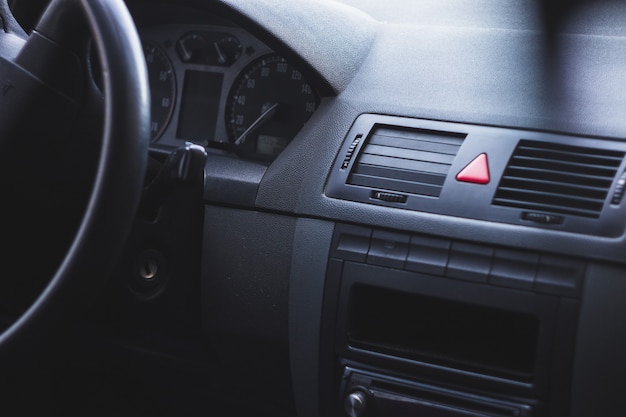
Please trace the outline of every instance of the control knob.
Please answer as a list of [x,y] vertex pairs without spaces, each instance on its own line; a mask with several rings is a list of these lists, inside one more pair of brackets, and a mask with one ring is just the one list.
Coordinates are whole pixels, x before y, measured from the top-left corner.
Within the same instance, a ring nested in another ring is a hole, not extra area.
[[353,417],[362,417],[366,414],[367,408],[367,403],[368,399],[365,393],[361,391],[353,391],[347,395],[344,401],[344,409],[348,416]]

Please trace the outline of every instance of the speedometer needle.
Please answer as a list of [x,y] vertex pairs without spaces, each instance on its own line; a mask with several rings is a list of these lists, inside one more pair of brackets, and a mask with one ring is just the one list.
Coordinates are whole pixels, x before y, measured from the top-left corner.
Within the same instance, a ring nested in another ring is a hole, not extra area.
[[218,55],[218,62],[221,64],[225,64],[227,60],[218,43],[219,42],[214,42],[214,46]]
[[274,103],[257,118],[235,141],[234,144],[238,146],[246,142],[247,137],[256,132],[270,120],[273,118],[276,113],[279,103]]

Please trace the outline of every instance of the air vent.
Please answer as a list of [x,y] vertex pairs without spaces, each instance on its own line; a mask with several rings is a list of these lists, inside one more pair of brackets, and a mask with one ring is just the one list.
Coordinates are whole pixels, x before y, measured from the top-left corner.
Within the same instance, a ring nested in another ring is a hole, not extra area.
[[571,146],[521,139],[504,173],[493,201],[494,205],[505,206],[531,210],[595,218],[599,217],[607,197],[608,192],[624,157],[623,152]]
[[466,135],[453,133],[385,126],[374,129],[358,158],[346,183],[374,189],[438,197],[452,163]]

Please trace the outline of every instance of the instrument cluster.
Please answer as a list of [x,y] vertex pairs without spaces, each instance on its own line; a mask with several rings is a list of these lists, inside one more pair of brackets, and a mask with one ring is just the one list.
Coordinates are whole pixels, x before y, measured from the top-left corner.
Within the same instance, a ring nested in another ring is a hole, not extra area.
[[209,147],[228,149],[244,158],[266,161],[271,161],[286,147],[317,109],[321,98],[299,69],[246,31],[235,27],[186,25],[163,25],[140,30],[151,89],[151,143],[166,146],[177,146],[186,141]]

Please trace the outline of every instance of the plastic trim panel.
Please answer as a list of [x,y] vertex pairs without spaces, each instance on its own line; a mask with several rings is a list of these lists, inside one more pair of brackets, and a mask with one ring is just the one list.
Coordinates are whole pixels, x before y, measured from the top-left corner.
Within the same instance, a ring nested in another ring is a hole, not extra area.
[[[558,222],[540,221],[553,218],[554,213],[491,205],[499,182],[519,141],[523,139],[592,148],[626,151],[626,143],[620,142],[539,132],[480,126],[366,114],[357,119],[347,136],[330,173],[325,192],[329,197],[396,208],[465,218],[533,227],[550,230],[570,232],[607,237],[619,237],[625,232],[626,205],[608,204],[618,185],[618,178],[626,168],[626,162],[622,161],[610,189],[599,219],[588,218],[572,215],[560,215]],[[358,154],[367,143],[371,132],[382,126],[394,126],[468,135],[451,167],[438,198],[415,194],[397,193],[405,198],[392,201],[374,198],[377,192],[388,192],[393,190],[377,189],[349,184],[353,167],[358,159]],[[491,179],[486,185],[457,181],[454,176],[482,153],[487,154]],[[345,167],[344,158],[354,139],[359,135],[366,139],[360,142],[350,163]]]

